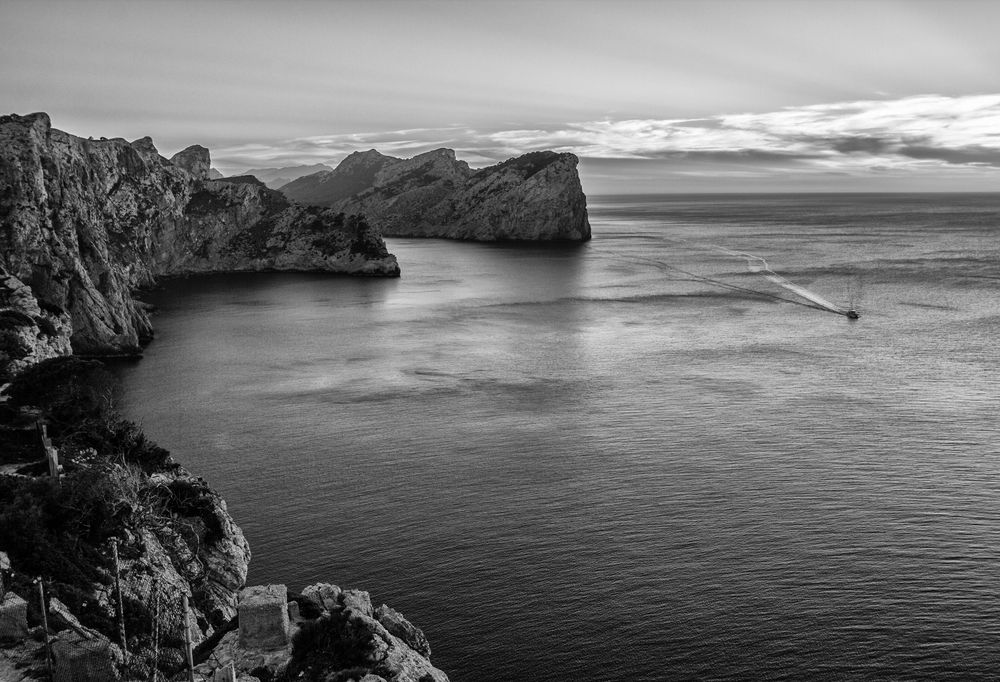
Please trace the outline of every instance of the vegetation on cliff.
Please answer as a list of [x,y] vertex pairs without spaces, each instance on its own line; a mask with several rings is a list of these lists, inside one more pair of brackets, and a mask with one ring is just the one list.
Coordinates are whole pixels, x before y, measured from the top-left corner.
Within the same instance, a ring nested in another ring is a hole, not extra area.
[[[245,578],[250,549],[219,498],[204,481],[190,476],[161,448],[147,439],[136,425],[121,418],[112,407],[116,382],[101,363],[68,356],[43,361],[18,374],[5,392],[6,401],[0,404],[0,451],[21,453],[21,465],[7,461],[7,475],[0,475],[0,549],[9,555],[14,575],[7,586],[23,596],[36,594],[31,582],[41,577],[48,598],[63,602],[84,626],[120,645],[111,543],[118,544],[124,621],[129,653],[122,673],[129,679],[150,676],[153,664],[166,673],[182,664],[182,618],[179,597],[183,592],[191,596],[192,613],[206,635],[235,616],[236,595]],[[53,446],[58,450],[62,476],[51,477],[46,462],[36,462],[41,449],[35,424],[45,424]],[[33,625],[42,622],[37,600],[29,600],[29,620]],[[6,445],[32,443],[24,434],[35,435],[34,448],[8,449]],[[153,658],[154,639],[159,641],[159,654]]]

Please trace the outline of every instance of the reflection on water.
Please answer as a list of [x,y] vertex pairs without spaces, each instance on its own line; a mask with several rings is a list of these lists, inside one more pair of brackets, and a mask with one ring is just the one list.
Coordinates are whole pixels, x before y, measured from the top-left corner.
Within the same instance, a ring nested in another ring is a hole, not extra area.
[[[162,310],[145,360],[124,369],[126,410],[183,463],[219,488],[254,547],[251,580],[300,587],[319,580],[366,588],[423,627],[434,646],[433,661],[457,679],[801,678],[990,676],[1000,662],[1000,604],[996,579],[1000,534],[994,409],[1000,305],[995,272],[999,199],[995,195],[890,197],[870,196],[601,199],[590,203],[595,239],[574,248],[391,239],[404,274],[398,281],[302,275],[213,276],[172,281],[150,297]],[[860,321],[708,285],[650,261],[774,293],[744,263],[705,246],[719,245],[764,256],[779,274],[840,304],[857,281],[863,282]]]

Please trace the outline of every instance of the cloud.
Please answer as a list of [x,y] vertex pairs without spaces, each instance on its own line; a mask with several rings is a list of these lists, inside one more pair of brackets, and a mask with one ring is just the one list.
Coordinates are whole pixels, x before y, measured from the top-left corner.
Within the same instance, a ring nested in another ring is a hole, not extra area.
[[239,166],[337,162],[352,151],[376,148],[387,154],[407,157],[439,147],[450,147],[474,166],[487,165],[531,151],[543,149],[572,152],[585,159],[654,160],[670,164],[680,172],[704,173],[715,164],[720,172],[745,172],[755,168],[765,173],[793,169],[827,174],[923,171],[953,167],[1000,167],[1000,94],[947,97],[933,94],[896,99],[855,101],[792,107],[770,112],[730,114],[694,119],[638,119],[606,120],[488,129],[459,126],[323,135],[280,141],[270,144],[257,143],[216,150],[213,155],[224,165]]

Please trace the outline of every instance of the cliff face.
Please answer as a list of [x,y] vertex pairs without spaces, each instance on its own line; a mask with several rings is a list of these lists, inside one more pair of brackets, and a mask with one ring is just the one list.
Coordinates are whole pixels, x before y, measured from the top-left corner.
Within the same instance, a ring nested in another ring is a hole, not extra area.
[[362,214],[388,236],[439,237],[485,241],[508,240],[548,240],[587,241],[591,235],[584,195],[577,170],[578,160],[574,155],[551,152],[535,152],[474,172],[449,149],[440,149],[405,160],[381,155],[374,151],[351,155],[333,171],[307,176],[282,187],[280,191],[293,200],[331,207],[339,211]]
[[208,180],[210,165],[208,149],[192,146],[168,160],[160,156],[149,137],[130,143],[122,139],[86,140],[52,128],[47,114],[0,116],[0,267],[29,287],[42,309],[66,312],[72,323],[71,344],[76,353],[133,353],[151,334],[149,319],[130,294],[135,287],[150,283],[157,276],[197,272],[255,270],[311,270],[378,275],[399,275],[398,265],[380,237],[364,220],[347,218],[332,211],[296,205],[253,179]]
[[70,353],[71,320],[65,311],[50,307],[42,308],[30,288],[18,279],[8,274],[0,266],[0,385],[8,377],[40,361]]

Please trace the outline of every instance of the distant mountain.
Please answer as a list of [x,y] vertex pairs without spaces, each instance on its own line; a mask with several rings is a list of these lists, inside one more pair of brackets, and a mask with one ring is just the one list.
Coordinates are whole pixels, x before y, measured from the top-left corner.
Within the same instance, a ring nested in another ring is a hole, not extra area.
[[300,203],[322,206],[327,206],[358,193],[372,186],[379,171],[388,166],[403,161],[400,159],[384,155],[373,149],[365,152],[355,152],[346,157],[333,171],[327,168],[317,173],[301,177],[281,187],[281,191],[289,198]]
[[217,179],[221,179],[225,176],[221,172],[214,168],[209,168],[208,178],[213,180]]
[[277,189],[300,177],[324,171],[332,171],[331,167],[323,164],[314,164],[289,167],[252,169],[238,174],[242,176],[253,175],[271,189]]

